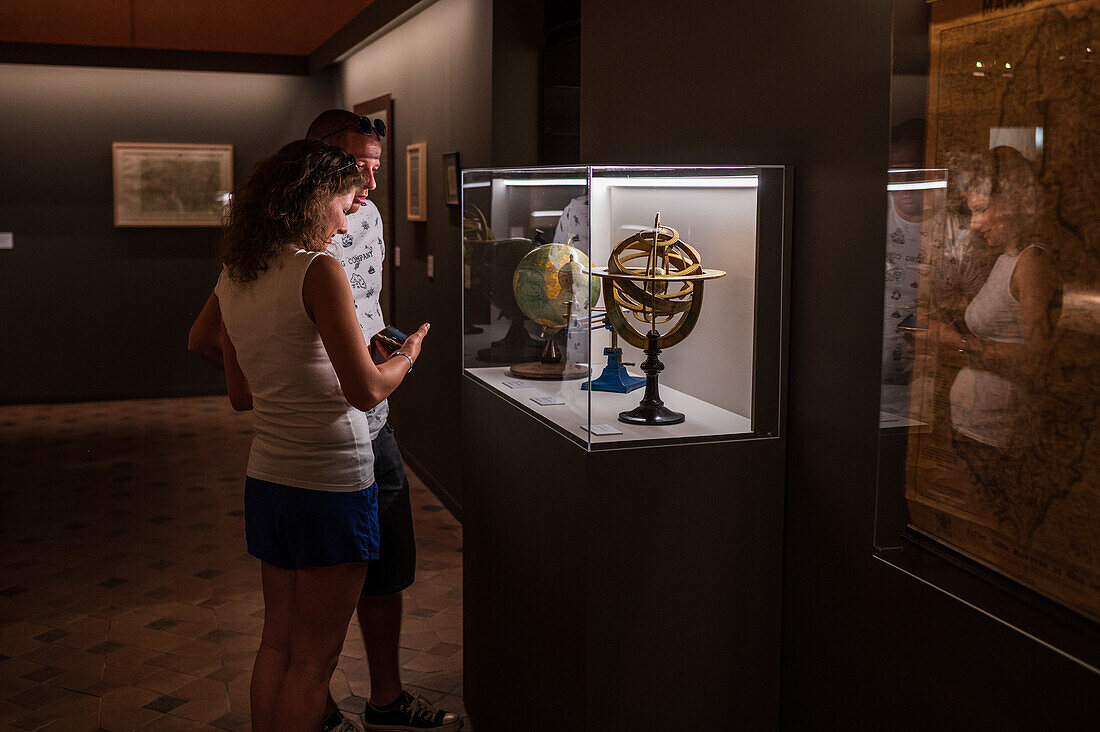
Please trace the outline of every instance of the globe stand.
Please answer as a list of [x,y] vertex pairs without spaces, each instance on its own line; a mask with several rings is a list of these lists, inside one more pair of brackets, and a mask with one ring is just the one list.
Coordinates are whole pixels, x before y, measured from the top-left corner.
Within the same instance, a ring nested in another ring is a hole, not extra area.
[[587,377],[591,370],[586,366],[573,363],[563,363],[563,353],[557,342],[559,333],[567,332],[567,329],[562,329],[551,335],[544,332],[546,340],[538,361],[511,365],[509,370],[511,375],[523,378],[546,380],[573,380]]
[[658,377],[664,366],[658,357],[662,350],[658,347],[659,334],[652,329],[648,334],[648,343],[644,352],[648,357],[641,363],[640,367],[646,377],[644,394],[638,406],[629,411],[621,412],[618,417],[619,421],[630,424],[647,425],[670,425],[685,422],[685,415],[666,408],[659,396]]

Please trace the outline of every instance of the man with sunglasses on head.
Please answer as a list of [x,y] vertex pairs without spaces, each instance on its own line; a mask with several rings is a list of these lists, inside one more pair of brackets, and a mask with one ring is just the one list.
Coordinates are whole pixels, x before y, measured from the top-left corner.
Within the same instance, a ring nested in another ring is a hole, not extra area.
[[[424,699],[405,690],[400,677],[399,644],[403,610],[402,591],[413,583],[415,568],[415,546],[408,480],[392,427],[387,422],[389,404],[385,400],[367,413],[375,459],[380,533],[380,558],[370,562],[357,612],[369,664],[370,696],[362,716],[366,730],[427,730],[449,732],[462,728],[462,720],[455,714],[436,709]],[[379,358],[391,356],[374,336],[385,328],[379,301],[385,250],[380,212],[367,196],[376,186],[374,176],[380,165],[385,123],[338,108],[321,113],[310,126],[306,137],[325,141],[352,155],[363,174],[363,186],[357,190],[347,217],[347,233],[333,237],[329,251],[342,265],[352,290],[357,317],[363,334]],[[216,296],[211,295],[189,332],[188,349],[222,369],[220,344],[221,316]],[[339,710],[330,693],[322,731],[358,729]]]

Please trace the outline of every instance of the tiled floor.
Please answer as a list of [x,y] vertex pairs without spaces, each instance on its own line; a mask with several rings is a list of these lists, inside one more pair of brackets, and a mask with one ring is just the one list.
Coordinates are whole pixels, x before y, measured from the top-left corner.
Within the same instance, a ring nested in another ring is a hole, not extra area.
[[[123,730],[249,729],[248,682],[263,618],[258,561],[246,554],[243,533],[243,474],[250,437],[249,415],[232,413],[225,397],[0,407],[0,729]],[[461,527],[411,472],[418,544],[418,580],[406,593],[401,657],[406,687],[447,709],[462,713],[462,622]],[[332,686],[333,696],[346,711],[360,713],[369,694],[367,663],[357,623],[353,621]]]

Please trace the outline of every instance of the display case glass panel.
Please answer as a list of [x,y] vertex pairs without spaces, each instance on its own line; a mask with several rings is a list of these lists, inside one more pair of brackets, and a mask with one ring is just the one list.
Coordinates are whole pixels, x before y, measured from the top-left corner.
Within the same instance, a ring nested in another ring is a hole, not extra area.
[[1100,147],[1094,54],[1100,23],[1097,0],[1039,0],[1027,3],[897,0],[894,5],[896,51],[888,186],[877,517],[874,552],[879,559],[947,593],[1100,673],[1100,433],[1096,429],[1100,403],[1100,198],[1095,173]]
[[790,170],[779,166],[666,168],[583,166],[463,171],[464,249],[464,374],[590,450],[675,442],[776,438],[781,422]]

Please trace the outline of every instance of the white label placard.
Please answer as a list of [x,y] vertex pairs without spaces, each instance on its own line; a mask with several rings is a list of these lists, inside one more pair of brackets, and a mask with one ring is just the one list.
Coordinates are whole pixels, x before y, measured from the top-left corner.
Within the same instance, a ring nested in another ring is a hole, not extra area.
[[565,400],[558,396],[552,396],[548,395],[546,396],[541,396],[531,397],[531,400],[540,405],[546,406],[555,405],[565,405]]
[[501,382],[504,386],[513,389],[528,388],[532,388],[532,384],[526,381],[515,379],[506,379]]
[[607,424],[594,424],[585,428],[584,424],[580,426],[594,435],[608,435],[623,434],[622,432],[611,425]]
[[0,232],[0,249],[13,249],[13,232]]

